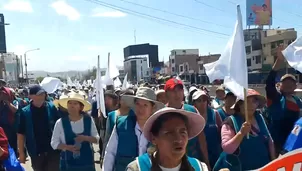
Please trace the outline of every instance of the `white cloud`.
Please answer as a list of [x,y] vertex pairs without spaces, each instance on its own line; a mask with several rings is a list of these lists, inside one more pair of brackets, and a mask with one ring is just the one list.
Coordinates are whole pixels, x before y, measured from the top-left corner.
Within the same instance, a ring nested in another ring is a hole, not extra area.
[[32,13],[33,11],[33,9],[29,1],[21,0],[12,0],[10,1],[6,4],[5,4],[3,8],[6,10],[11,11],[15,11],[27,13]]
[[57,13],[58,14],[64,16],[65,16],[70,20],[78,20],[80,17],[81,16],[79,12],[74,8],[65,2],[65,1],[60,0],[58,1],[57,1],[51,4],[51,7],[54,8]]
[[99,8],[96,8],[92,10],[92,15],[90,16],[95,17],[107,17],[118,18],[127,16],[127,14],[120,11],[114,10],[116,11],[105,11]]

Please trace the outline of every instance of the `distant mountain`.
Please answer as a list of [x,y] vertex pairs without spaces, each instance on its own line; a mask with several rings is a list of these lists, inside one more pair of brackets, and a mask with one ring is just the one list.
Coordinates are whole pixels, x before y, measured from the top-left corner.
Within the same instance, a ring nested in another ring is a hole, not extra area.
[[[88,72],[88,70],[84,71],[72,71],[74,70],[59,72],[52,72],[42,71],[36,70],[38,71],[28,71],[29,78],[45,77],[49,76],[54,77],[58,77],[67,78],[67,76],[72,77],[76,77],[74,76],[80,77]],[[120,70],[123,70],[123,66],[118,66],[116,67]],[[106,71],[106,68],[100,68],[101,71]]]
[[29,76],[30,78],[45,77],[49,76],[54,77],[58,77],[67,78],[67,76],[72,77],[77,76],[81,76],[88,72],[86,71],[72,71],[58,72],[54,72],[38,71],[28,71]]

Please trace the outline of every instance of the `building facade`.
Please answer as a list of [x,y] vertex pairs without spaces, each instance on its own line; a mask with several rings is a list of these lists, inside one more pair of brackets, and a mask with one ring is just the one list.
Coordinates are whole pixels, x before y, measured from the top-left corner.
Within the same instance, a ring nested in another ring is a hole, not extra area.
[[0,70],[2,71],[0,75],[1,79],[3,79],[12,84],[17,84],[19,81],[19,77],[22,76],[21,73],[20,61],[18,57],[18,56],[13,53],[2,53],[4,54],[0,54],[1,59],[0,64]]
[[[282,44],[286,47],[297,38],[297,32],[293,29],[272,29],[264,30],[260,28],[252,29],[244,30],[245,46],[248,70],[249,84],[257,84],[264,83],[268,74],[277,58],[277,47]],[[284,73],[289,71],[294,74],[296,72],[288,66],[284,66],[285,70],[280,72]]]
[[150,76],[150,73],[151,69],[148,64],[149,64],[148,57],[140,56],[141,57],[137,56],[138,57],[131,57],[124,61],[124,73],[128,74],[127,76],[128,80],[135,83],[140,81],[141,80],[149,80]]
[[184,75],[189,74],[190,70],[197,70],[198,66],[197,64],[197,60],[199,56],[199,49],[176,49],[172,50],[170,55],[169,58],[169,64],[171,71],[170,70],[171,75],[175,75],[179,74],[180,75]]
[[158,45],[152,45],[148,43],[144,44],[131,45],[125,48],[124,49],[124,60],[126,60],[130,57],[141,56],[147,56],[149,64],[147,65],[154,67],[156,67],[160,65],[159,63],[158,54]]

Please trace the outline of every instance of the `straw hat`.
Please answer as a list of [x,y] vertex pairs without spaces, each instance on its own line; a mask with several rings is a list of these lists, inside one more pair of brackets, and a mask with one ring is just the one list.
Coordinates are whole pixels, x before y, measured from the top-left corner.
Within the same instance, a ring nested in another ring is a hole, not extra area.
[[85,98],[83,99],[87,99],[88,97],[89,96],[85,93],[87,92],[81,91],[77,92]]
[[72,92],[68,94],[68,97],[63,98],[59,100],[59,103],[62,107],[67,109],[67,107],[68,101],[73,100],[73,101],[77,101],[83,104],[84,106],[83,111],[87,112],[87,111],[91,110],[91,104],[87,101],[85,100],[83,95],[82,95],[78,93]]
[[[266,98],[258,92],[256,90],[252,89],[248,89],[247,93],[247,97],[255,97],[257,99],[258,103],[259,103],[258,108],[261,108],[265,106],[266,102]],[[243,100],[237,99],[235,103],[231,108],[232,109],[234,109],[238,102]]]
[[154,122],[162,115],[169,113],[178,113],[184,116],[188,119],[188,136],[190,140],[200,134],[200,132],[204,129],[205,125],[205,121],[203,117],[198,113],[195,113],[183,110],[184,109],[178,109],[167,107],[164,108],[159,110],[149,117],[144,126],[143,133],[147,140],[152,141],[151,129]]
[[60,100],[65,98],[68,98],[68,95],[62,94],[59,98],[59,100],[58,99],[55,99],[53,102],[53,104],[57,107],[59,107],[59,101]]
[[155,105],[155,111],[159,110],[160,109],[165,107],[163,103],[156,101],[156,95],[154,91],[150,88],[144,87],[139,87],[137,91],[135,96],[129,95],[124,95],[123,94],[122,99],[126,104],[126,105],[133,109],[135,108],[135,105],[134,100],[137,99],[141,99],[149,101],[154,103]]

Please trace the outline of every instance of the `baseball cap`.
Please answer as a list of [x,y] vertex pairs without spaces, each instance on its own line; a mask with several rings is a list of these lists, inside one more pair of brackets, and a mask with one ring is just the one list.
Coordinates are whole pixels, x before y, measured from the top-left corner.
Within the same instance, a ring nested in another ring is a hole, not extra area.
[[196,100],[202,96],[207,96],[208,97],[206,92],[201,90],[199,90],[195,92],[192,97],[193,100]]
[[281,82],[285,80],[286,79],[290,79],[296,82],[296,77],[294,75],[290,74],[286,74],[282,76],[280,80]]
[[169,90],[173,90],[175,87],[175,86],[179,85],[182,86],[183,89],[183,82],[182,81],[175,78],[172,78],[168,80],[165,85],[164,89],[165,91]]
[[29,95],[39,95],[43,93],[47,93],[46,92],[40,85],[31,85],[33,86],[29,87]]

